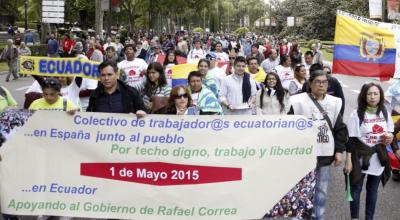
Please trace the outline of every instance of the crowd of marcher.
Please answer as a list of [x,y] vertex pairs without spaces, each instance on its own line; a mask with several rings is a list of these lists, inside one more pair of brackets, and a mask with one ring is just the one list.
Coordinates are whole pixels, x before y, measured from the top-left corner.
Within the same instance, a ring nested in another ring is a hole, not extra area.
[[[324,66],[320,44],[313,44],[308,52],[301,53],[299,42],[267,36],[239,36],[216,33],[204,36],[186,35],[169,35],[151,36],[147,34],[125,37],[118,35],[103,39],[99,37],[90,37],[76,41],[67,33],[60,42],[53,33],[49,35],[47,56],[52,57],[76,57],[100,62],[99,68],[100,76],[98,81],[78,77],[72,78],[52,78],[35,76],[35,81],[26,93],[25,108],[33,110],[59,110],[73,114],[78,111],[117,113],[132,113],[139,117],[144,117],[148,114],[199,115],[263,115],[290,114],[303,115],[314,121],[318,128],[317,141],[317,158],[316,171],[309,174],[294,187],[265,217],[273,217],[282,216],[289,217],[323,219],[331,164],[338,166],[342,163],[343,152],[347,151],[344,171],[351,176],[351,189],[354,200],[350,205],[352,219],[358,219],[360,194],[365,176],[367,180],[367,200],[366,219],[373,219],[377,196],[377,191],[380,179],[387,180],[388,171],[384,153],[379,150],[392,142],[394,127],[391,117],[391,109],[385,107],[384,94],[380,85],[374,83],[364,84],[358,98],[358,107],[351,115],[349,120],[345,125],[343,118],[345,99],[340,83],[332,76],[330,66]],[[29,55],[26,49],[18,51],[10,38],[2,57],[7,60],[10,67],[10,74],[14,74],[15,80],[19,76],[13,66],[17,61],[18,55]],[[197,70],[187,72],[187,78],[180,81],[171,77],[171,68],[184,63],[196,63]],[[9,101],[3,105],[0,98],[0,111],[18,104],[14,101]],[[13,100],[12,94],[2,87],[5,92],[1,94],[4,99]],[[394,143],[394,153],[400,160],[400,151]]]

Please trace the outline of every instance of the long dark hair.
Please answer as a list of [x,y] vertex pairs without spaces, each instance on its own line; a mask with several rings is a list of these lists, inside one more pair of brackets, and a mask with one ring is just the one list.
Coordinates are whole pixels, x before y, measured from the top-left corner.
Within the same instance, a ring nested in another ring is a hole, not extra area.
[[147,72],[151,70],[154,70],[159,73],[159,75],[158,84],[154,83],[155,82],[150,81],[148,74],[146,74],[146,82],[144,88],[144,95],[148,96],[149,98],[156,93],[159,88],[160,92],[162,88],[163,87],[167,85],[167,82],[164,70],[162,66],[158,62],[154,62],[150,64],[149,63],[147,70]]
[[168,58],[169,54],[172,54],[170,53],[174,54],[174,61],[172,63],[174,63],[176,65],[178,64],[177,60],[176,56],[177,58],[177,56],[174,50],[168,50],[168,51],[165,57],[164,64],[163,62],[164,67],[171,63],[171,62],[169,62]]
[[291,58],[287,55],[282,55],[280,58],[280,65],[282,65],[283,67],[284,63],[285,63]]
[[268,84],[268,80],[269,76],[274,76],[276,79],[276,84],[274,90],[275,88],[276,92],[277,98],[280,104],[281,108],[280,107],[280,112],[283,112],[285,108],[284,99],[285,96],[287,92],[283,87],[281,81],[279,77],[276,73],[272,72],[268,73],[264,81],[264,87],[261,87],[260,106],[260,108],[263,108],[263,100],[264,96],[265,88],[269,88],[268,95],[270,95],[270,89],[271,89]]
[[374,86],[378,88],[380,95],[380,97],[376,114],[378,117],[382,111],[385,117],[385,120],[387,120],[387,116],[386,109],[384,105],[384,93],[382,88],[380,85],[373,82],[369,82],[371,83],[364,84],[362,87],[358,97],[358,101],[357,114],[359,118],[360,124],[361,125],[364,120],[366,110],[368,105],[367,102],[367,94],[369,89]]

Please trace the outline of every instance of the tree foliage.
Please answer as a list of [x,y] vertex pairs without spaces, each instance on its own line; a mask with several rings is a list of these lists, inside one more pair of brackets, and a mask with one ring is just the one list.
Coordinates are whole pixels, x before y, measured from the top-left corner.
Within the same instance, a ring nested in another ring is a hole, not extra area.
[[[309,39],[332,39],[334,32],[336,13],[338,9],[362,16],[368,17],[368,1],[362,0],[270,0],[268,5],[264,0],[123,0],[119,13],[113,13],[112,19],[113,25],[120,24],[126,27],[131,33],[140,29],[152,29],[157,32],[165,31],[170,33],[178,30],[183,26],[187,31],[196,27],[207,28],[214,32],[219,31],[231,31],[245,26],[245,20],[249,19],[248,29],[280,36],[296,36]],[[95,20],[95,6],[94,1],[82,0],[65,0],[65,20],[71,23],[77,22],[84,27],[93,27]],[[0,15],[14,15],[18,21],[24,21],[24,0],[1,0]],[[28,0],[28,21],[35,21],[40,20],[40,0]],[[264,27],[256,28],[254,24],[257,19],[263,22],[264,18],[276,18],[277,27]],[[304,23],[300,26],[290,27],[286,26],[288,16],[302,17]]]

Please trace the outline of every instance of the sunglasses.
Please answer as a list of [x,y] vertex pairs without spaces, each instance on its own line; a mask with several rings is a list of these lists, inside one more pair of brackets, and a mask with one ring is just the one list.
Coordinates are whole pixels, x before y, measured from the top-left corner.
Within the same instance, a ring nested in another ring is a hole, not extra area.
[[235,57],[229,57],[230,60],[235,60],[237,58]]
[[46,79],[44,82],[45,85],[52,86],[59,84],[59,82],[57,80],[53,79]]
[[188,98],[188,94],[184,93],[186,94],[177,94],[177,97],[176,95],[175,99]]

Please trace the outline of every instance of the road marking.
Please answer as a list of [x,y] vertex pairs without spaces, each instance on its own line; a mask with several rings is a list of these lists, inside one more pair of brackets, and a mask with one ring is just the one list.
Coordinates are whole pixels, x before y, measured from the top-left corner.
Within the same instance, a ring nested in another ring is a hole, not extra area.
[[350,90],[358,94],[361,92],[358,90]]
[[28,89],[30,86],[23,86],[25,87],[21,87],[14,90],[15,91],[20,91]]

